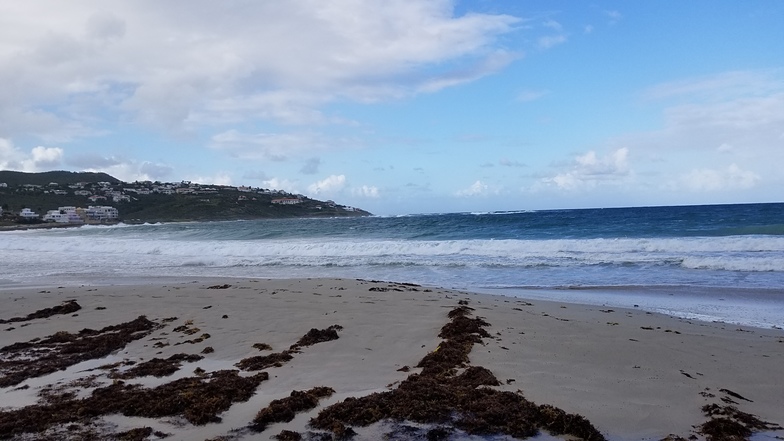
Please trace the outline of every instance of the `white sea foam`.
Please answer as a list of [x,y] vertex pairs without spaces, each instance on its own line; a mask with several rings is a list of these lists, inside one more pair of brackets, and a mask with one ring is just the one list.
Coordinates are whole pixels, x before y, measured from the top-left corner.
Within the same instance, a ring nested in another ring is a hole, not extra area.
[[314,266],[401,265],[502,267],[576,267],[590,265],[649,265],[681,266],[688,269],[701,269],[754,272],[784,272],[784,238],[748,236],[718,238],[644,239],[468,240],[427,241],[355,240],[315,240],[308,239],[278,240],[190,240],[157,238],[153,241],[142,235],[133,234],[122,236],[44,236],[14,235],[4,236],[0,244],[0,255],[9,258],[14,254],[18,258],[23,254],[33,263],[37,255],[40,265],[55,265],[60,259],[76,258],[89,261],[97,256],[110,261],[142,264],[155,256],[169,266],[192,265],[193,261],[207,262],[211,266],[293,265]]

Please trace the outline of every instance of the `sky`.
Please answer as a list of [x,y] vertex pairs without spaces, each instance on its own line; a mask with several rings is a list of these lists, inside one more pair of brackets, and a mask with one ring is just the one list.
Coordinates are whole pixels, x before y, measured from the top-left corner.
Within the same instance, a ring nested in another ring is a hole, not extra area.
[[784,199],[784,4],[778,0],[607,1],[443,0],[185,0],[163,2],[151,0],[0,0],[0,169],[32,172],[58,170],[105,172],[125,181],[193,182],[278,189],[365,209],[380,215],[416,213],[729,203],[780,202]]

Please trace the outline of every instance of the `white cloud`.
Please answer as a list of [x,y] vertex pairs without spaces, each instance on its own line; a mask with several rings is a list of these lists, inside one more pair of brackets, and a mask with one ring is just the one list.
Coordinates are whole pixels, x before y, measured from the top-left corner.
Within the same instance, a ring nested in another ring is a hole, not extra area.
[[469,197],[480,196],[495,195],[501,193],[501,188],[496,186],[492,186],[481,181],[482,180],[476,180],[473,184],[466,188],[455,192],[455,195],[461,197]]
[[521,102],[529,102],[537,100],[549,94],[549,90],[524,90],[517,95],[517,100]]
[[717,149],[717,151],[721,153],[725,153],[732,152],[734,149],[732,145],[726,143],[722,143]]
[[610,24],[614,24],[621,20],[623,16],[622,15],[619,11],[615,10],[605,10],[605,15],[609,18],[610,22]]
[[233,181],[230,174],[223,172],[219,172],[215,174],[207,176],[193,176],[186,179],[187,180],[196,183],[212,185],[232,185]]
[[541,49],[545,50],[564,43],[566,42],[568,37],[562,33],[558,35],[542,36],[537,39],[537,46]]
[[547,28],[549,28],[556,31],[560,31],[564,28],[563,27],[560,23],[554,20],[550,19],[546,20],[548,21],[543,22],[543,26]]
[[624,147],[616,150],[602,157],[598,156],[594,150],[574,158],[567,170],[550,177],[542,178],[539,183],[540,186],[551,187],[569,191],[589,189],[599,185],[616,184],[630,174],[628,159],[629,149]]
[[296,194],[301,192],[297,188],[298,184],[297,181],[292,181],[282,178],[273,177],[273,178],[262,181],[262,187],[272,190],[281,190]]
[[309,193],[313,195],[331,195],[336,194],[344,188],[346,184],[346,179],[345,175],[331,175],[320,181],[318,181],[308,186]]
[[711,192],[727,190],[746,190],[754,187],[762,179],[759,175],[751,171],[743,170],[735,164],[732,164],[723,170],[707,169],[695,169],[681,176],[676,186],[678,188],[684,188],[693,192]]
[[38,146],[33,148],[28,154],[13,145],[9,139],[0,138],[0,169],[4,169],[28,172],[34,172],[47,170],[58,167],[61,165],[64,152],[62,148]]
[[360,197],[371,198],[379,198],[380,196],[378,188],[373,186],[362,185],[364,186],[353,188],[351,191],[352,195]]
[[63,154],[63,149],[56,147],[47,147],[39,146],[32,149],[32,156],[31,161],[34,167],[39,168],[49,168],[58,166],[61,162]]
[[715,153],[718,145],[721,153],[742,152],[768,162],[775,157],[780,157],[784,122],[784,70],[771,70],[727,72],[711,76],[660,84],[645,90],[643,96],[649,103],[664,104],[663,116],[664,124],[662,128],[651,132],[628,135],[617,140],[621,144],[654,151],[668,150],[673,151],[698,150]]
[[210,148],[227,152],[236,157],[247,159],[263,159],[281,161],[319,151],[332,148],[347,148],[360,145],[360,141],[352,138],[343,138],[331,137],[318,133],[257,133],[253,134],[243,133],[236,130],[229,130],[212,136]]
[[507,158],[501,158],[503,159],[499,160],[499,165],[507,167],[514,167],[518,168],[527,166],[525,164],[515,160],[511,160]]
[[409,0],[329,1],[297,0],[282,2],[219,2],[195,0],[186,4],[120,0],[111,4],[110,13],[103,3],[87,0],[64,3],[54,0],[32,2],[0,2],[0,131],[6,136],[25,134],[63,139],[94,134],[103,121],[136,121],[170,130],[187,130],[202,125],[263,119],[290,124],[346,124],[340,116],[324,114],[322,108],[335,100],[371,101],[433,91],[480,78],[503,68],[517,56],[502,46],[498,37],[515,31],[520,19],[509,15],[474,13],[456,16],[452,0],[413,1]]

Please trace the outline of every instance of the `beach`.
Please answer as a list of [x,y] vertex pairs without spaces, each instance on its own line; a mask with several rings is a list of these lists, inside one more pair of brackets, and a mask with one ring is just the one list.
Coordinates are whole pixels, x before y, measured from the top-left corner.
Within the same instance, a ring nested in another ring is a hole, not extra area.
[[[76,434],[97,434],[98,439],[124,434],[142,439],[265,439],[301,435],[305,440],[351,428],[357,439],[423,439],[444,432],[445,439],[488,439],[469,433],[456,408],[451,422],[408,423],[378,415],[370,426],[343,423],[340,429],[315,428],[308,423],[331,406],[369,396],[392,400],[415,380],[428,380],[463,392],[490,389],[488,399],[524,399],[538,406],[552,405],[571,418],[579,415],[608,440],[659,440],[669,436],[706,438],[700,427],[711,419],[702,408],[707,405],[719,413],[730,406],[767,424],[753,430],[761,440],[784,436],[776,424],[784,424],[784,331],[678,318],[639,310],[470,293],[404,283],[349,279],[153,278],[131,284],[47,287],[5,286],[0,293],[4,305],[0,330],[3,423],[0,437],[29,440],[43,433],[64,439]],[[222,376],[244,387],[207,418],[187,412],[148,417],[143,410],[121,407],[104,415],[91,416],[89,401],[79,401],[83,415],[36,429],[38,433],[5,422],[25,409],[52,412],[54,404],[92,399],[98,389],[122,393],[141,393],[174,383],[218,381]],[[120,348],[29,378],[13,379],[9,372],[29,372],[37,357],[69,341],[83,329],[105,330],[104,334],[126,335],[121,328],[106,328],[132,322],[137,325]],[[316,407],[295,412],[290,422],[259,422],[261,409],[283,405],[294,390]],[[472,340],[467,347],[468,362],[457,362],[446,371],[432,371],[425,361],[445,354],[450,342]],[[454,311],[478,326],[470,334],[448,337],[443,326],[456,321]],[[467,386],[452,380],[468,372],[490,372],[482,382]],[[152,359],[169,360],[171,367],[145,372],[139,368]],[[14,360],[28,364],[21,371]]]

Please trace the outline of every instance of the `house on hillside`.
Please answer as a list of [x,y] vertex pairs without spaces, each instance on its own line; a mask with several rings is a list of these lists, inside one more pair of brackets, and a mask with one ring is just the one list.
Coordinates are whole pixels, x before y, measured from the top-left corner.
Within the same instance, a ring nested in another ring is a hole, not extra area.
[[296,198],[280,198],[276,199],[274,199],[270,202],[273,204],[286,205],[293,205],[298,204],[302,202],[300,199]]
[[96,220],[100,221],[109,220],[116,220],[119,216],[118,211],[116,208],[109,206],[88,206],[88,208],[85,212],[86,217],[91,220]]
[[19,217],[23,220],[28,220],[26,221],[37,219],[39,218],[39,215],[28,208],[24,208],[19,214]]

